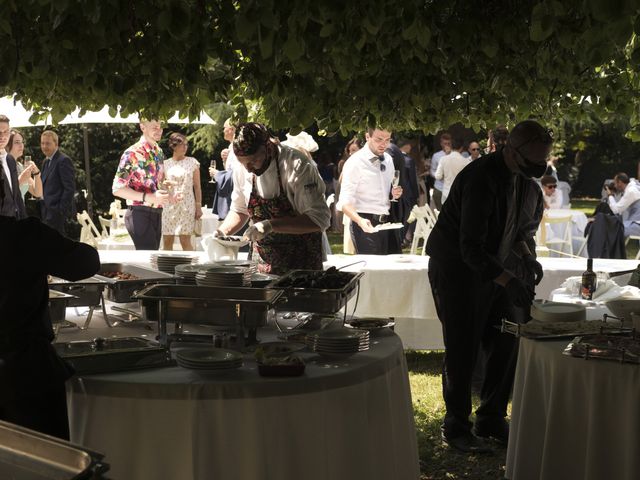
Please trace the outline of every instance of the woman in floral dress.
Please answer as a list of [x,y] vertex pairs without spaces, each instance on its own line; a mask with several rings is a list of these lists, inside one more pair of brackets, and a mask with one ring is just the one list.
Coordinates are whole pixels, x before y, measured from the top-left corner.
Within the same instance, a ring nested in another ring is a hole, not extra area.
[[193,250],[190,237],[195,234],[195,221],[202,217],[201,204],[202,200],[199,163],[194,157],[187,157],[188,143],[186,136],[179,133],[171,133],[168,144],[173,153],[172,158],[164,160],[164,169],[165,179],[164,188],[172,190],[183,198],[174,204],[165,205],[162,220],[163,246],[164,250],[173,250],[174,236],[178,235],[183,250]]

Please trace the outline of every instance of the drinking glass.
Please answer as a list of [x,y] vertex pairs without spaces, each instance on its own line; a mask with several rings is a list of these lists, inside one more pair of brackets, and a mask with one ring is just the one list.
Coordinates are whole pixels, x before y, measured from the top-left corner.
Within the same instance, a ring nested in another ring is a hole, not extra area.
[[[211,168],[216,168],[216,160],[211,160],[210,165]],[[210,181],[207,183],[212,183],[212,184],[216,183],[216,182],[213,176],[212,176]]]
[[[398,186],[399,185],[400,177],[400,171],[395,169],[392,182],[392,185],[394,188]],[[398,202],[398,200],[397,199],[393,199],[390,201],[394,202]]]

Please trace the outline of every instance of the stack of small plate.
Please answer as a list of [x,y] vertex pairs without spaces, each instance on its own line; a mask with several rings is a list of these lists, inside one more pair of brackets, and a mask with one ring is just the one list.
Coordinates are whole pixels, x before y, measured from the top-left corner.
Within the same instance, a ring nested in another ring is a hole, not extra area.
[[158,254],[151,254],[151,264],[154,269],[171,274],[175,274],[175,266],[183,264],[190,264],[199,257],[182,254]]
[[195,277],[197,286],[216,287],[237,287],[250,286],[251,282],[251,274],[249,268],[237,267],[217,267],[217,266],[199,270]]
[[220,260],[212,263],[213,265],[221,267],[238,267],[249,268],[252,273],[257,273],[257,263],[253,262],[253,263],[249,260]]
[[369,332],[365,330],[338,328],[325,330],[306,335],[306,345],[313,351],[323,356],[331,358],[346,358],[358,352],[369,350]]
[[176,361],[180,367],[194,370],[205,371],[213,373],[223,373],[241,367],[243,363],[241,354],[237,352],[230,350],[215,348],[195,348],[191,349],[187,348],[176,352]]
[[217,266],[217,264],[213,263],[204,263],[202,264],[184,264],[176,265],[175,269],[176,281],[177,284],[190,285],[196,285],[196,276],[198,272],[205,270],[209,268]]

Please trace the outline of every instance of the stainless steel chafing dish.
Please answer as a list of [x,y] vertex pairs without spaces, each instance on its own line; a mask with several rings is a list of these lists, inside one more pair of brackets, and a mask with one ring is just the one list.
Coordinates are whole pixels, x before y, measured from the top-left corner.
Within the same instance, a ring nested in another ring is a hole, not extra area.
[[283,311],[309,312],[327,314],[335,313],[342,309],[355,294],[360,280],[364,273],[338,272],[344,280],[342,286],[338,288],[316,288],[308,286],[289,286],[307,277],[324,273],[312,270],[293,270],[269,285],[267,288],[283,290],[286,300],[277,304],[276,309]]
[[[133,297],[134,293],[148,285],[160,283],[168,284],[172,284],[176,281],[174,275],[127,263],[106,263],[101,265],[100,273],[94,276],[107,283],[108,299],[117,303],[126,303],[136,301]],[[127,273],[133,275],[138,278],[132,279],[119,279],[107,277],[101,274],[111,272]]]
[[90,324],[95,307],[102,307],[102,311],[106,324],[111,327],[116,325],[109,322],[105,304],[104,294],[103,292],[108,283],[103,279],[93,276],[91,277],[77,281],[69,281],[55,277],[50,277],[49,284],[49,289],[72,295],[68,302],[67,307],[88,307],[89,311],[85,323],[81,328],[86,329]]
[[153,341],[143,338],[137,337],[103,338],[99,337],[92,340],[85,340],[55,343],[54,347],[59,355],[71,363],[78,374],[88,374],[149,368],[155,368],[173,364],[168,349]]
[[56,290],[49,289],[49,312],[52,324],[60,324],[65,323],[66,309],[70,300],[76,298],[72,295],[60,292]]
[[0,471],[3,479],[37,480],[72,480],[91,479],[95,480],[104,479],[102,474],[109,470],[109,466],[102,461],[103,455],[70,443],[29,429],[5,422],[0,421]]
[[[167,322],[210,325],[236,328],[238,333],[237,338],[250,342],[255,338],[256,328],[266,324],[267,313],[280,299],[283,292],[276,290],[240,287],[206,287],[186,285],[152,285],[138,292],[135,297],[142,302],[144,318],[157,320],[160,342],[167,343]],[[245,331],[249,334],[245,338]]]

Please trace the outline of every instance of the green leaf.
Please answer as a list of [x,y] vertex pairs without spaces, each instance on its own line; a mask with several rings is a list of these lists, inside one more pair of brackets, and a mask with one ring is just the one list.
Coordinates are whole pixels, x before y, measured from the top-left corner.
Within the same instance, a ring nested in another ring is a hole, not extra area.
[[291,32],[287,40],[283,46],[283,51],[289,60],[293,63],[301,57],[304,53],[304,43],[301,37],[295,37]]

